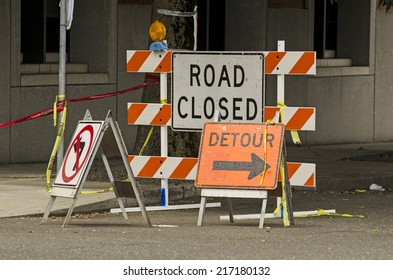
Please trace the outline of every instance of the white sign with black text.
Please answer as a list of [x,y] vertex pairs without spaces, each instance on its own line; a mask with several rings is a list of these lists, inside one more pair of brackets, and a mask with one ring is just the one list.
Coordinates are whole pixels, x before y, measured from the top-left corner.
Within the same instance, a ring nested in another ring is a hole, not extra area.
[[197,131],[201,130],[205,122],[212,121],[217,110],[222,121],[233,122],[262,122],[263,118],[264,96],[264,58],[262,53],[206,52],[174,52],[172,58],[172,129],[177,130],[186,130]]

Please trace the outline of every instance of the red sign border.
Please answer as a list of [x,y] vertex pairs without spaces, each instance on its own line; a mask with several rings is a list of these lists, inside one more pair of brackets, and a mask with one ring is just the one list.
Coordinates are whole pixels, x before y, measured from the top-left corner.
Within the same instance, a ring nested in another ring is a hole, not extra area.
[[[90,152],[94,138],[94,130],[93,126],[90,124],[82,128],[73,140],[70,145],[63,163],[61,172],[62,178],[65,183],[68,183],[74,179],[84,167],[86,161],[89,157]],[[85,158],[84,158],[82,163],[78,169],[72,176],[68,177],[65,173],[65,171],[67,164],[68,157],[73,146],[82,133],[83,133],[87,130],[90,134],[90,141],[88,149]]]

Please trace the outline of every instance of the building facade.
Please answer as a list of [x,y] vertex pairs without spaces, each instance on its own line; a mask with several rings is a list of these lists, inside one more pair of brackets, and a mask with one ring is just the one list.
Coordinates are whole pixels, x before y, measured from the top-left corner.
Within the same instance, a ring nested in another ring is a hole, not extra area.
[[[393,101],[393,84],[390,79],[393,72],[393,39],[389,28],[393,23],[393,14],[378,8],[376,0],[343,0],[332,6],[329,0],[204,0],[197,3],[199,12],[198,49],[205,50],[247,51],[277,50],[277,40],[285,40],[286,51],[316,50],[318,55],[317,76],[297,76],[286,77],[285,92],[285,103],[289,106],[316,107],[316,132],[304,132],[300,135],[305,145],[393,141],[393,111],[389,108]],[[73,23],[67,38],[67,77],[66,98],[76,98],[125,89],[143,83],[145,75],[126,73],[126,50],[148,49],[148,30],[152,17],[152,0],[84,0],[75,2]],[[58,90],[58,23],[59,13],[57,0],[0,0],[0,97],[0,124],[52,107]],[[53,126],[53,119],[48,116],[0,129],[0,163],[43,162],[48,161],[58,129]],[[90,110],[94,118],[102,119],[110,109],[121,127],[128,150],[132,150],[137,135],[136,127],[127,126],[127,102],[141,101],[142,90],[104,99],[69,104],[65,138],[67,144],[77,121],[82,118],[86,109]],[[276,77],[269,76],[266,85],[266,99],[268,105],[276,105]]]

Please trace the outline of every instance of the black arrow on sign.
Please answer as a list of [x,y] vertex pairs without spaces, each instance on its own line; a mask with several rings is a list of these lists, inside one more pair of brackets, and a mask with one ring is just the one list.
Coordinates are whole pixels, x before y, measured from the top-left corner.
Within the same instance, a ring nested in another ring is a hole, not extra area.
[[82,138],[83,137],[78,138],[73,147],[76,155],[76,161],[72,170],[73,171],[75,171],[77,167],[79,170],[80,166],[79,159],[80,159],[80,155],[81,155],[83,150],[85,146],[85,142],[81,142]]
[[[265,163],[259,156],[252,152],[251,156],[251,160],[250,162],[238,161],[213,161],[213,170],[237,171],[249,171],[248,180],[252,180],[255,177],[263,172],[265,167]],[[270,165],[266,164],[266,169],[270,168]]]

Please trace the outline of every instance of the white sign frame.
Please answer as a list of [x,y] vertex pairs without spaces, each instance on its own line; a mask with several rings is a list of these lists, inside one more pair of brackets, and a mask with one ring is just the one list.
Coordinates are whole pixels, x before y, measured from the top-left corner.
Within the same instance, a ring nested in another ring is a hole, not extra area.
[[[148,227],[151,227],[151,223],[146,211],[139,188],[133,172],[128,161],[128,153],[118,125],[113,119],[111,111],[109,111],[104,121],[93,121],[89,110],[87,110],[83,121],[79,121],[66,155],[70,154],[74,148],[74,153],[80,153],[79,156],[83,155],[82,163],[78,163],[78,159],[74,162],[75,166],[79,166],[77,173],[68,182],[64,182],[62,177],[62,172],[66,166],[65,162],[68,160],[67,156],[63,160],[62,168],[57,176],[57,184],[54,182],[49,202],[41,222],[44,223],[48,218],[55,201],[57,197],[72,198],[73,201],[69,209],[63,224],[63,228],[66,226],[76,204],[77,199],[80,194],[89,171],[98,151],[101,155],[108,176],[118,202],[123,214],[125,221],[129,223],[127,214],[121,197],[129,197],[136,198],[143,217]],[[115,181],[107,156],[108,155],[121,157],[130,182]],[[77,144],[75,149],[75,143],[81,142],[79,137],[89,125],[95,125],[95,128],[92,127],[91,138],[89,142],[89,149],[83,154],[81,146]],[[78,185],[74,186],[74,182],[66,184],[76,180]],[[71,167],[73,162],[71,157],[71,163]]]
[[172,57],[172,111],[171,126],[174,131],[201,131],[204,123],[214,120],[214,116],[219,110],[221,120],[229,122],[263,122],[263,110],[265,103],[265,88],[264,57],[263,52],[194,52],[174,51]]

